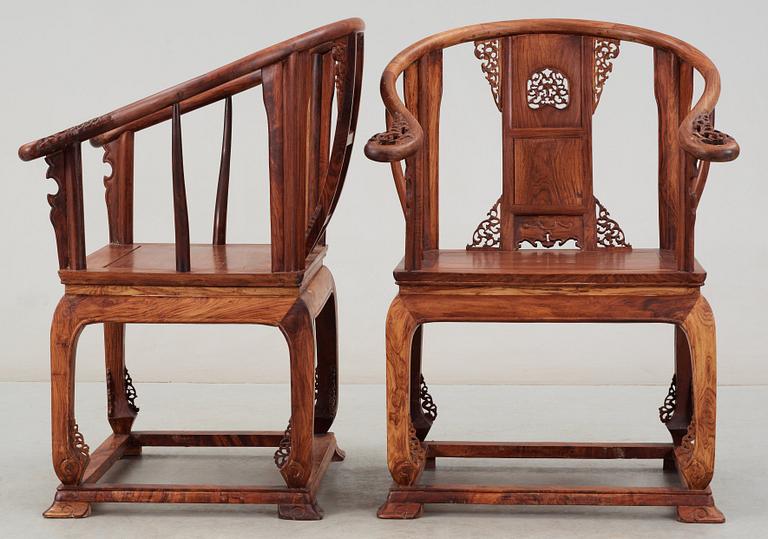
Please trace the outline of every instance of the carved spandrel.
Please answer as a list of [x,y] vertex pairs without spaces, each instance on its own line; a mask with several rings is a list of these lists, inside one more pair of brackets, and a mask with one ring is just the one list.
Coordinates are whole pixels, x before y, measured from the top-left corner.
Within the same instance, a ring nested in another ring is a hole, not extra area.
[[595,196],[595,200],[597,215],[596,225],[597,231],[597,240],[598,246],[608,248],[631,248],[631,244],[627,242],[623,231],[617,221],[611,218],[610,213],[606,209]]
[[284,467],[291,453],[291,421],[289,420],[288,424],[283,436],[280,441],[277,449],[274,454],[274,461],[279,470]]
[[139,413],[139,408],[135,405],[135,400],[137,397],[137,393],[134,387],[132,379],[126,367],[124,370],[124,383],[125,395],[129,408],[135,413]]
[[438,414],[438,410],[437,406],[434,402],[424,378],[422,374],[420,381],[420,404],[425,416],[431,421],[435,420]]
[[471,243],[467,245],[466,249],[496,249],[500,248],[501,242],[501,225],[500,221],[501,201],[501,196],[490,209],[486,217],[477,227],[473,235]]
[[[565,216],[540,216],[535,218],[521,217],[518,230],[518,246],[527,241],[531,246],[548,248],[564,246],[567,241],[574,241],[579,248],[581,234],[579,230],[580,222],[576,219]],[[477,227],[473,235],[472,243],[467,245],[466,249],[499,249],[501,245],[501,196],[491,208],[486,217]],[[627,242],[623,231],[617,221],[612,218],[607,210],[595,196],[597,246],[604,248],[631,248],[631,244]]]
[[490,39],[492,40],[475,41],[474,56],[481,61],[481,69],[490,86],[493,99],[499,111],[502,110],[500,64],[501,44],[500,39]]
[[677,386],[676,385],[676,377],[674,374],[666,397],[665,397],[663,405],[659,409],[659,418],[662,423],[669,423],[673,417],[676,409]]
[[593,113],[597,107],[601,98],[605,83],[613,69],[613,60],[618,57],[620,50],[620,41],[612,39],[595,39],[594,50],[594,78],[593,85],[594,89],[593,100]]

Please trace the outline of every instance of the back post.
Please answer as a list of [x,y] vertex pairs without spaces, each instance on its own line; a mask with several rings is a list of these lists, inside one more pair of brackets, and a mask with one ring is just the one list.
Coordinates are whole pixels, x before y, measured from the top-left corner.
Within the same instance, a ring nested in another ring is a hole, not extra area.
[[406,160],[406,234],[405,269],[420,269],[425,250],[439,249],[439,128],[443,78],[443,59],[442,50],[436,50],[428,53],[408,67],[404,73],[404,83],[405,103],[410,112],[417,118],[423,130],[424,142],[419,151]]
[[694,265],[693,252],[693,226],[687,226],[692,210],[687,192],[688,181],[695,175],[695,159],[684,151],[680,146],[678,132],[681,123],[690,110],[693,94],[693,70],[691,65],[682,61],[673,53],[657,47],[654,51],[654,88],[658,111],[659,199],[659,249],[674,251],[679,270],[691,271]]
[[286,60],[263,68],[263,97],[267,113],[269,128],[270,206],[272,271],[278,272],[299,271],[304,269],[305,263],[306,198],[307,192],[308,123],[311,94],[312,66],[310,60],[311,54],[305,50],[291,54]]

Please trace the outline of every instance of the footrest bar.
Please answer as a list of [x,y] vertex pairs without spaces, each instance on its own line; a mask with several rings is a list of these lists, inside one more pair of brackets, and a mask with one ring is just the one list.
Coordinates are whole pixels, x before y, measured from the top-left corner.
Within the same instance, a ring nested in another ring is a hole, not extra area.
[[426,441],[427,457],[488,458],[551,458],[576,459],[673,459],[673,445],[669,443],[590,443],[548,442],[509,442],[505,443],[493,442],[433,441]]

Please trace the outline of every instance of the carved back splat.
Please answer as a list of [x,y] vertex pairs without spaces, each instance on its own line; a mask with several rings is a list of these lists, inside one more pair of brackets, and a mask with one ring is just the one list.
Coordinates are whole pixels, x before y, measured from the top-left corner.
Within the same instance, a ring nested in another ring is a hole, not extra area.
[[524,243],[544,247],[562,246],[571,240],[578,248],[593,249],[600,247],[629,247],[619,226],[592,194],[591,159],[591,117],[599,103],[605,83],[613,67],[612,61],[619,55],[619,40],[575,36],[539,34],[497,38],[475,42],[475,56],[482,61],[481,68],[490,85],[495,102],[502,114],[503,128],[504,192],[475,231],[468,249],[485,248],[517,249]]

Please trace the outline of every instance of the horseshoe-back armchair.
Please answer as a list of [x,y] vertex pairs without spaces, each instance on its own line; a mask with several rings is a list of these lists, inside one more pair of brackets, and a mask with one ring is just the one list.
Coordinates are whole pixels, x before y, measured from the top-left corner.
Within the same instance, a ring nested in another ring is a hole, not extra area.
[[[352,151],[361,87],[364,23],[359,19],[348,19],[318,28],[250,55],[225,66],[67,130],[22,146],[18,152],[23,161],[44,157],[49,166],[46,176],[58,183],[58,191],[49,197],[64,295],[54,314],[51,335],[52,443],[53,466],[61,482],[52,505],[43,515],[53,518],[88,516],[93,502],[258,503],[277,504],[279,517],[290,519],[320,519],[322,514],[315,501],[319,483],[331,460],[344,458],[329,430],[336,413],[338,398],[335,284],[324,262],[327,226],[340,195]],[[287,339],[290,355],[291,409],[286,432],[246,431],[230,432],[132,431],[138,410],[134,385],[125,365],[125,325],[132,323],[215,323],[264,324],[278,327]],[[287,486],[251,486],[103,483],[98,481],[119,458],[140,454],[142,446],[231,446],[276,447],[274,460]],[[262,84],[268,123],[271,244],[227,244],[227,213],[235,95]],[[190,244],[181,126],[183,114],[223,100],[224,124],[212,239],[210,244]],[[134,137],[146,128],[168,120],[172,126],[169,184],[173,186],[174,243],[141,243],[133,238]],[[96,322],[104,325],[108,419],[114,433],[91,454],[74,416],[76,342],[84,326]],[[104,160],[113,168],[105,181],[110,243],[86,256],[82,186],[81,145],[86,140],[104,149]]]
[[[430,36],[403,50],[386,66],[381,79],[381,93],[386,109],[387,131],[371,137],[364,150],[369,159],[390,163],[406,224],[404,257],[393,273],[400,289],[391,306],[386,322],[387,350],[388,465],[395,484],[378,515],[384,518],[412,518],[421,514],[424,503],[676,505],[679,519],[687,522],[722,521],[708,486],[713,474],[715,442],[715,326],[710,306],[700,292],[706,274],[694,257],[694,225],[711,162],[731,161],[739,155],[736,140],[714,128],[714,111],[720,90],[719,72],[704,54],[685,42],[657,32],[626,25],[578,20],[545,19],[498,22],[464,27]],[[421,375],[422,325],[435,322],[659,322],[675,324],[676,371],[670,393],[660,412],[673,440],[668,444],[489,443],[424,441],[438,412]],[[623,40],[647,45],[653,55],[655,96],[658,107],[658,201],[659,243],[652,248],[633,247],[592,188],[592,120],[610,76]],[[464,250],[441,249],[439,234],[439,142],[444,48],[472,42],[481,73],[490,85],[489,102],[478,106],[496,106],[501,124],[502,190]],[[665,468],[679,471],[681,488],[540,487],[418,484],[424,468],[438,457],[623,458],[663,458]],[[692,104],[694,69],[702,75],[705,85],[699,100]],[[397,94],[396,82],[402,75],[404,99]]]

